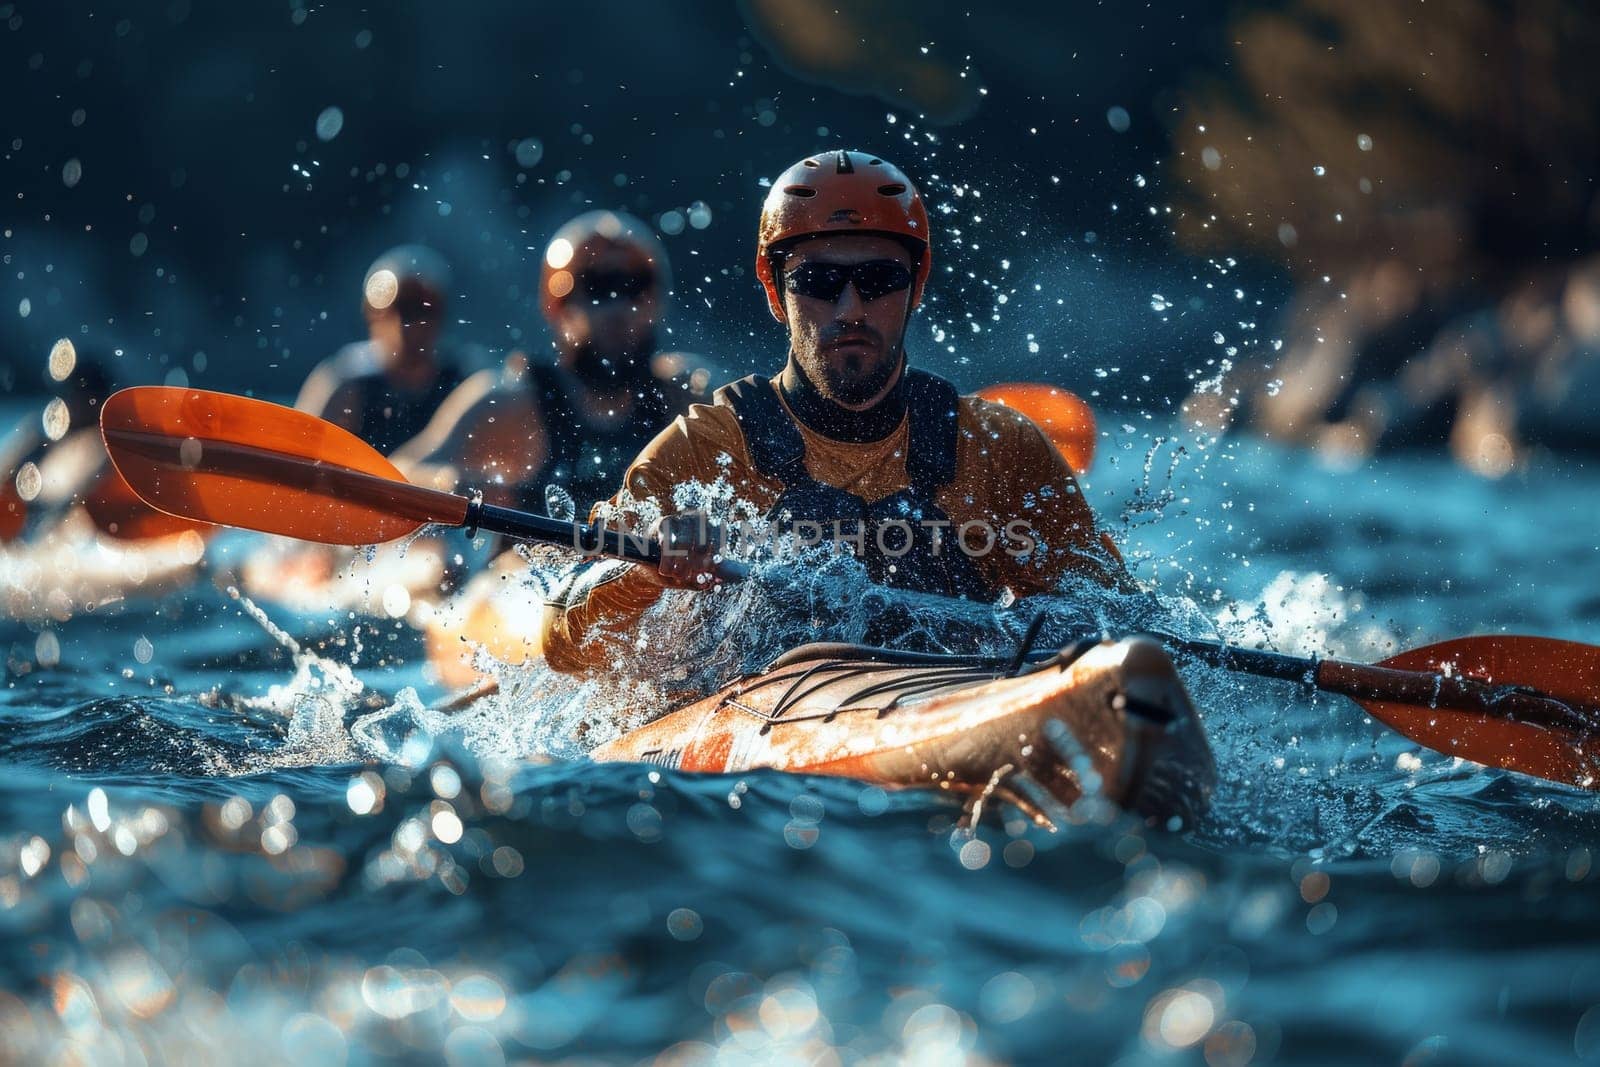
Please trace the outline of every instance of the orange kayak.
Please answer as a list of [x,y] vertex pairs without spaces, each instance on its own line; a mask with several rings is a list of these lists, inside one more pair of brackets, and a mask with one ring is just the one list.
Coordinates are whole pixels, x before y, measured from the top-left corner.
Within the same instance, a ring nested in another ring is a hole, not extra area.
[[890,788],[929,787],[963,795],[978,805],[991,796],[1016,804],[1043,824],[1059,822],[1049,813],[1090,791],[1142,817],[1190,823],[1204,811],[1216,777],[1213,758],[1198,716],[1166,652],[1152,640],[1135,638],[1070,648],[1011,677],[1000,666],[967,657],[918,655],[850,645],[802,645],[765,670],[598,747],[595,760],[654,763],[681,771],[739,773],[765,768],[855,779]]
[[[798,647],[764,669],[595,748],[596,761],[649,763],[681,771],[728,774],[764,769],[856,779],[886,788],[933,788],[963,796],[978,812],[990,796],[1015,804],[1042,825],[1057,825],[1065,807],[1087,792],[1156,821],[1190,823],[1206,809],[1216,775],[1213,757],[1195,708],[1164,649],[1147,638],[1074,645],[1012,676],[1007,665],[973,657],[903,653],[868,646],[817,644]],[[466,666],[458,618],[429,650],[445,675],[477,678]],[[505,631],[495,645],[522,661],[532,646]],[[458,708],[495,689],[492,681],[446,706]],[[476,612],[498,613],[479,600]]]

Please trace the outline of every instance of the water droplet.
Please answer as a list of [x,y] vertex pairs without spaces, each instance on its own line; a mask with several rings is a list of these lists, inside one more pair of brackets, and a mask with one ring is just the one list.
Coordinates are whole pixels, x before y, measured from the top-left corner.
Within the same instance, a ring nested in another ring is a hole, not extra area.
[[387,268],[383,268],[374,272],[366,281],[364,293],[368,305],[375,310],[383,310],[392,304],[398,293],[398,279],[394,271]]
[[50,441],[59,441],[69,431],[71,422],[71,414],[65,401],[59,397],[54,397],[47,403],[42,414],[42,422],[44,433]]
[[65,381],[75,368],[77,356],[73,342],[67,338],[61,338],[53,345],[49,355],[47,365],[49,376],[56,382]]
[[512,150],[518,165],[524,169],[530,169],[538,165],[543,155],[543,146],[541,140],[531,137],[518,140]]
[[575,503],[569,492],[561,486],[552,484],[545,487],[545,510],[548,517],[564,522],[575,521],[576,511]]
[[342,130],[344,123],[344,116],[341,108],[333,105],[324,109],[316,119],[315,128],[318,139],[327,143],[337,137]]
[[349,781],[346,791],[346,802],[352,813],[359,815],[367,815],[375,810],[380,794],[374,783],[375,778],[380,786],[382,781],[368,772]]
[[59,664],[61,656],[60,642],[54,632],[47,630],[38,635],[35,644],[35,658],[40,667],[47,668],[53,668]]
[[382,596],[382,609],[389,618],[403,618],[408,612],[411,605],[411,596],[407,588],[403,585],[397,583],[387,586],[384,590]]
[[686,942],[696,940],[703,932],[703,922],[698,912],[688,908],[677,908],[670,913],[667,920],[668,931],[675,940]]
[[991,857],[991,850],[989,845],[980,839],[974,838],[964,843],[959,852],[959,860],[962,866],[970,870],[980,869],[987,865]]
[[22,465],[16,474],[15,484],[18,495],[24,502],[30,502],[36,498],[42,489],[42,475],[36,464],[30,461]]

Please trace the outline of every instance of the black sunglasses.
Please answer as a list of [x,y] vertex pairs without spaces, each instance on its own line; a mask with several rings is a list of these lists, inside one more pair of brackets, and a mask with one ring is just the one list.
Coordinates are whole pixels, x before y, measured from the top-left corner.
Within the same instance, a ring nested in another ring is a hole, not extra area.
[[799,265],[785,274],[785,286],[788,291],[806,297],[836,303],[847,284],[852,284],[864,302],[871,302],[893,293],[905,290],[912,284],[913,274],[903,263],[892,259],[878,259],[851,264],[838,264],[823,262],[810,262]]
[[651,288],[655,280],[651,274],[621,271],[595,271],[580,273],[575,280],[577,286],[591,301],[598,302],[639,297]]

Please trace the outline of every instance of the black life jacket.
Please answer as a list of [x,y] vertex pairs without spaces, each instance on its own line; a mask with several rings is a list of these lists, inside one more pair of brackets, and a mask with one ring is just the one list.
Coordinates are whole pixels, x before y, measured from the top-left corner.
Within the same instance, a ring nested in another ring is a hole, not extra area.
[[347,379],[335,395],[352,396],[359,422],[355,432],[380,452],[389,454],[422,432],[445,399],[464,379],[454,362],[440,362],[434,381],[425,389],[414,393],[397,389],[382,372],[367,373]]
[[530,364],[525,381],[536,400],[549,451],[541,470],[524,480],[519,490],[519,502],[523,509],[546,513],[546,486],[558,486],[571,496],[578,520],[585,519],[593,503],[611,498],[622,484],[627,469],[640,452],[671,419],[700,397],[692,395],[685,380],[653,377],[636,392],[630,413],[618,423],[603,427],[590,426],[573,402],[566,384],[564,372],[547,364]]
[[955,478],[958,392],[949,382],[926,372],[906,369],[908,434],[906,464],[910,486],[873,503],[816,479],[806,470],[804,438],[768,379],[756,374],[717,389],[714,402],[730,408],[738,420],[752,462],[759,474],[783,483],[782,493],[765,518],[780,529],[795,530],[798,523],[820,523],[823,539],[846,539],[874,582],[897,588],[977,599],[990,599],[997,593],[986,584],[974,560],[959,548],[956,528],[935,501],[936,493]]

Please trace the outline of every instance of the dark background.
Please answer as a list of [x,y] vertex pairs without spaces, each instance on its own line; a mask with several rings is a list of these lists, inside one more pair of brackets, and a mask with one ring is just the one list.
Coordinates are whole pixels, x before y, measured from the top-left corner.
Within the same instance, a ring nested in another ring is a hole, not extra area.
[[[454,335],[496,351],[550,346],[531,295],[546,238],[569,215],[592,206],[625,208],[653,222],[703,203],[710,225],[665,236],[678,284],[670,341],[731,374],[777,364],[784,345],[748,268],[764,180],[801,155],[830,146],[863,146],[894,159],[920,183],[935,213],[938,274],[912,343],[913,357],[970,385],[1019,376],[1056,381],[1142,405],[1183,395],[1184,373],[1216,355],[1211,336],[1240,318],[1237,286],[1263,328],[1288,289],[1274,265],[1231,271],[1176,249],[1163,168],[1184,85],[1228,64],[1227,9],[1213,5],[1021,5],[1004,13],[951,4],[867,3],[843,10],[812,3],[675,4],[161,3],[0,4],[0,89],[6,100],[2,382],[9,391],[42,389],[44,358],[57,337],[72,337],[82,355],[111,358],[122,382],[170,380],[287,396],[315,362],[362,333],[358,288],[368,262],[399,241],[432,243],[454,264]],[[1154,293],[1174,306],[1152,311]]]

